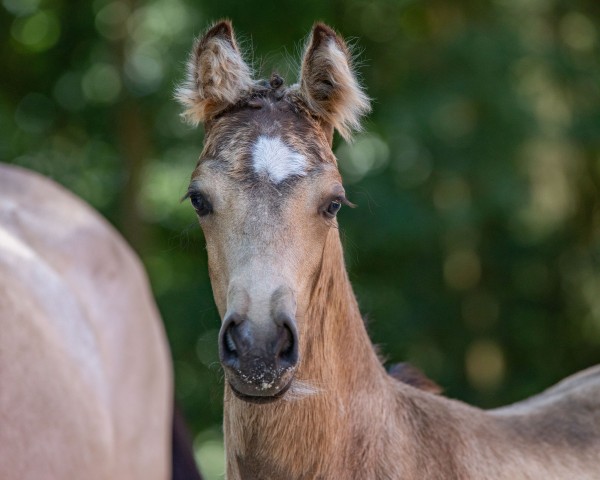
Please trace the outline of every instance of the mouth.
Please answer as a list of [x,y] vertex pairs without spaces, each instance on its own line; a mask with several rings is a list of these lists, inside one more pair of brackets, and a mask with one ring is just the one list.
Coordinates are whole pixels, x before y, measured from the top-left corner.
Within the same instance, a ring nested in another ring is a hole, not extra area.
[[290,380],[285,386],[276,393],[271,395],[251,395],[243,393],[238,390],[233,386],[231,382],[228,382],[229,386],[231,390],[237,398],[241,400],[249,403],[258,404],[266,404],[275,402],[282,398],[292,385],[292,380]]

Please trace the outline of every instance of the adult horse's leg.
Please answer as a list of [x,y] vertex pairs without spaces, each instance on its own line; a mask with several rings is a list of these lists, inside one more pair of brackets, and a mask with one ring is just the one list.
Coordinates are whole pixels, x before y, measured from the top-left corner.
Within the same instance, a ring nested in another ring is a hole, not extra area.
[[203,480],[199,471],[194,458],[191,438],[187,430],[184,419],[178,407],[174,405],[173,413],[172,436],[172,480]]

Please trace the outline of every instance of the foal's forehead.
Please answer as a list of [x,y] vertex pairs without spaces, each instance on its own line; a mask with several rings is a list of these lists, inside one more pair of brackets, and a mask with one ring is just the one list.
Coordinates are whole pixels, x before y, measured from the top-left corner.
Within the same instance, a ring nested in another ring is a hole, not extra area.
[[312,117],[291,96],[287,95],[278,99],[269,97],[253,98],[220,116],[207,126],[204,149],[200,161],[200,165],[208,161],[212,165],[220,165],[219,170],[240,179],[262,179],[276,185],[320,171],[325,165],[336,166],[336,161],[325,134],[317,121]]

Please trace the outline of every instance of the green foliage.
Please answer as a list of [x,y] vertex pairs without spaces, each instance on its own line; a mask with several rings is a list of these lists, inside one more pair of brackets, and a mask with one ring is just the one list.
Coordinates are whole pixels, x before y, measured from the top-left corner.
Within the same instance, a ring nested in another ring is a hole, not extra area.
[[445,387],[449,395],[488,407],[520,399],[579,369],[600,361],[600,4],[592,0],[398,1],[321,0],[265,2],[165,0],[97,0],[88,3],[59,0],[3,0],[0,17],[0,56],[3,67],[0,95],[0,159],[35,169],[60,181],[102,211],[128,237],[146,263],[173,349],[177,379],[177,395],[205,452],[215,450],[222,408],[222,380],[215,347],[219,321],[212,299],[202,238],[190,205],[179,203],[202,146],[202,132],[181,124],[172,95],[194,36],[213,20],[229,16],[243,39],[256,71],[266,77],[275,68],[291,82],[295,79],[303,39],[315,19],[324,20],[355,41],[360,73],[374,102],[374,111],[353,146],[335,142],[350,198],[361,207],[339,215],[351,277],[374,340],[390,362],[410,360]]

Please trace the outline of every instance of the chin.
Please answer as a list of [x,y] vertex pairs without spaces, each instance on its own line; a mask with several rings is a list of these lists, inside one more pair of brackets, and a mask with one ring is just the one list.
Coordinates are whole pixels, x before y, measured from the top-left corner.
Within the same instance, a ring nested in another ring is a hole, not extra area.
[[236,382],[228,381],[228,384],[230,389],[236,398],[245,402],[255,404],[263,404],[276,402],[282,399],[291,386],[293,379],[292,377],[283,387],[277,388],[265,389],[247,384],[240,386]]

